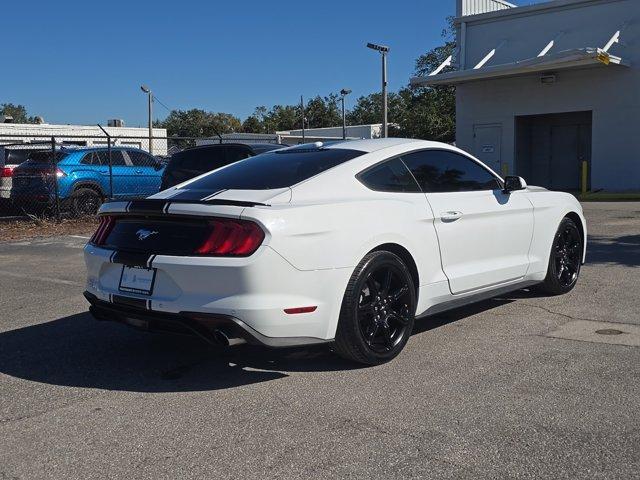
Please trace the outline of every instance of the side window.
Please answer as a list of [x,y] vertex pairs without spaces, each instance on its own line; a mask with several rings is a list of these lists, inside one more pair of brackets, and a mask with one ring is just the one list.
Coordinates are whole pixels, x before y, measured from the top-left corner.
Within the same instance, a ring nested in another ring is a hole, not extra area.
[[248,149],[243,148],[231,147],[227,147],[226,159],[227,163],[233,163],[240,160],[245,159],[251,156],[251,154]]
[[152,167],[156,165],[155,159],[150,155],[142,151],[138,150],[128,150],[127,153],[133,165],[137,167]]
[[[126,165],[122,150],[111,150],[111,160],[113,166],[124,166]],[[109,158],[107,149],[95,153],[98,157],[102,165],[109,165]]]
[[501,186],[497,178],[479,164],[468,158],[457,153],[444,150],[426,150],[405,155],[401,158],[409,168],[425,192],[443,192],[476,191],[500,189]]
[[372,190],[384,192],[421,192],[420,188],[413,177],[411,173],[399,158],[395,158],[384,162],[366,170],[356,177],[366,186]]
[[101,162],[99,157],[96,152],[89,152],[85,154],[80,163],[84,165],[92,165],[97,166],[101,165]]

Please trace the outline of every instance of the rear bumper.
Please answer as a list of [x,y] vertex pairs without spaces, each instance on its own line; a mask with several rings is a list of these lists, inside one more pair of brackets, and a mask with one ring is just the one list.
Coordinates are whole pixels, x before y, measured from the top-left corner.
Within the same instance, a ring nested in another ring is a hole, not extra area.
[[250,344],[267,346],[272,348],[325,343],[325,340],[305,337],[289,337],[273,338],[264,336],[238,319],[227,315],[198,313],[194,312],[167,313],[151,311],[134,306],[135,302],[131,302],[125,297],[116,298],[111,303],[100,300],[94,295],[85,291],[84,296],[90,304],[89,311],[96,320],[118,322],[144,331],[182,335],[197,336],[210,343],[218,345],[225,343],[220,341],[219,333],[222,332],[227,339],[241,339]]
[[[333,339],[343,296],[352,269],[339,269],[304,271],[296,269],[268,246],[262,246],[253,256],[241,258],[188,257],[159,255],[146,258],[143,266],[156,269],[152,295],[147,296],[121,291],[119,285],[123,265],[136,265],[136,257],[88,244],[85,248],[85,260],[87,267],[87,292],[103,303],[96,305],[113,308],[115,303],[128,302],[140,314],[177,320],[186,318],[207,324],[215,324],[223,317],[226,324],[238,327],[258,343],[270,346],[286,346],[322,343]],[[316,305],[316,310],[309,313],[287,314],[284,309]]]

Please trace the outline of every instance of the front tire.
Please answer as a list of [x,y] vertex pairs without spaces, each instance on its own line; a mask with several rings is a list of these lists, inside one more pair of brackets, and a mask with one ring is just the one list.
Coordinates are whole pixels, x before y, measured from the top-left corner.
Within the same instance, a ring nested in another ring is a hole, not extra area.
[[575,287],[580,273],[582,260],[583,246],[582,236],[578,227],[571,218],[565,217],[560,224],[555,236],[550,254],[548,269],[546,277],[543,283],[538,286],[538,290],[549,295],[560,295],[568,293]]
[[348,284],[343,300],[335,340],[335,350],[342,357],[362,364],[375,365],[387,362],[396,357],[402,351],[410,336],[415,322],[416,298],[415,287],[409,270],[399,257],[388,251],[377,251],[367,254],[356,268]]

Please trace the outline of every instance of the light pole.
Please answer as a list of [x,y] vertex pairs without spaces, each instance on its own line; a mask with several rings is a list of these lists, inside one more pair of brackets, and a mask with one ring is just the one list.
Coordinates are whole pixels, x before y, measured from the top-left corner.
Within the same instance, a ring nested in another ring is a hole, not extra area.
[[343,139],[346,139],[346,125],[345,104],[345,97],[353,91],[349,89],[342,89],[340,92],[341,96],[342,106],[342,110],[343,132]]
[[149,140],[149,153],[153,156],[153,126],[152,122],[153,108],[153,94],[150,89],[146,85],[142,85],[141,90],[148,95],[148,118]]
[[386,138],[388,135],[388,125],[387,121],[388,111],[387,88],[387,54],[390,50],[388,46],[379,45],[371,43],[367,43],[367,48],[379,51],[382,57],[382,80],[383,124],[383,138]]

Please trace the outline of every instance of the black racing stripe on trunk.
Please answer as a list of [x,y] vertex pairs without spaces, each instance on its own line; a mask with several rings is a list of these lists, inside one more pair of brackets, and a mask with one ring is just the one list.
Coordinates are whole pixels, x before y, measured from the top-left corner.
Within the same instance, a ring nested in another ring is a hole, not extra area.
[[127,212],[131,213],[162,213],[167,205],[168,201],[153,199],[143,199],[139,200],[134,200],[130,202]]
[[146,269],[149,259],[150,259],[150,255],[146,253],[135,253],[129,252],[117,251],[112,259],[112,263],[116,263],[130,266],[145,267]]
[[147,310],[147,306],[149,301],[146,299],[141,299],[123,296],[114,294],[112,297],[112,303],[125,306]]

